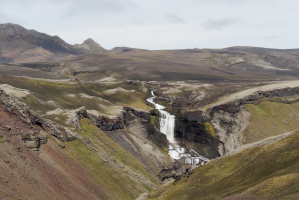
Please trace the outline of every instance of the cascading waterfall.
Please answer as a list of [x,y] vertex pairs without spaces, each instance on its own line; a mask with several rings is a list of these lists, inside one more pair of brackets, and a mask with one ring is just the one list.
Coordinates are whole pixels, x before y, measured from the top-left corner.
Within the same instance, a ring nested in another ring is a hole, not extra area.
[[166,135],[167,138],[170,143],[175,143],[174,136],[175,120],[175,116],[170,114],[164,110],[165,108],[164,106],[157,104],[152,100],[157,96],[155,96],[153,91],[151,91],[151,93],[153,97],[147,99],[147,101],[153,104],[154,104],[156,110],[157,109],[159,111],[160,119],[160,132]]
[[161,132],[166,135],[169,142],[171,143],[175,143],[174,136],[175,118],[175,116],[170,114],[163,110],[160,110],[160,132]]
[[148,98],[147,101],[153,104],[158,111],[159,111],[160,119],[160,132],[166,135],[167,138],[170,144],[169,146],[168,155],[172,158],[176,160],[180,160],[181,162],[190,164],[194,165],[203,164],[209,162],[209,159],[206,158],[200,155],[194,150],[190,148],[188,148],[180,147],[175,141],[174,135],[175,121],[175,116],[170,114],[166,111],[164,106],[158,104],[153,101],[156,96],[155,97],[154,91],[151,91],[152,97]]

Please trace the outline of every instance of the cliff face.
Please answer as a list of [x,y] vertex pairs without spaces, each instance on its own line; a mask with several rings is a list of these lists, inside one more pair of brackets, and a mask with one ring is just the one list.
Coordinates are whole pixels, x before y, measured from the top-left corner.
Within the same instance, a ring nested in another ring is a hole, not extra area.
[[195,150],[200,154],[210,159],[218,157],[219,155],[218,151],[219,141],[216,137],[214,129],[209,121],[209,119],[203,116],[203,111],[195,111],[193,112],[186,112],[183,114],[181,113],[177,116],[175,130],[175,137],[181,142],[186,145]]
[[[242,145],[250,142],[254,142],[267,137],[273,136],[275,131],[269,123],[273,120],[279,121],[279,115],[283,116],[284,120],[282,119],[277,124],[285,124],[285,128],[281,128],[281,132],[286,132],[299,128],[294,120],[288,119],[296,116],[297,110],[296,102],[298,102],[299,87],[289,88],[273,89],[266,91],[258,91],[251,94],[220,105],[214,106],[205,112],[201,111],[180,111],[176,104],[182,105],[185,97],[181,100],[180,98],[167,100],[167,98],[161,98],[160,102],[169,102],[168,111],[173,111],[176,116],[176,122],[175,135],[178,140],[184,144],[194,149],[203,155],[209,158],[213,158],[224,155],[233,151]],[[263,119],[260,115],[269,119],[264,122],[259,119]],[[267,103],[267,107],[263,108],[264,101]],[[295,110],[290,110],[290,106]],[[260,135],[256,132],[260,130]],[[254,126],[259,127],[258,130]],[[168,104],[164,103],[165,107]],[[280,111],[275,109],[281,109]]]
[[[298,101],[299,87],[294,88],[289,88],[277,89],[266,91],[259,91],[245,97],[226,104],[213,107],[209,112],[208,116],[209,115],[211,123],[215,129],[215,132],[220,142],[218,148],[220,156],[233,151],[240,146],[247,143],[246,139],[243,133],[248,126],[255,117],[246,108],[250,105],[258,105],[266,101],[275,103],[288,104],[290,105]],[[258,137],[256,141],[270,136],[272,136],[261,132],[260,134],[266,134]],[[284,110],[282,109],[270,115],[283,115]],[[264,115],[268,115],[267,114],[264,109],[259,111]],[[268,133],[272,129],[268,128]],[[264,122],[260,121],[259,123],[261,124]],[[290,130],[285,129],[285,132]]]

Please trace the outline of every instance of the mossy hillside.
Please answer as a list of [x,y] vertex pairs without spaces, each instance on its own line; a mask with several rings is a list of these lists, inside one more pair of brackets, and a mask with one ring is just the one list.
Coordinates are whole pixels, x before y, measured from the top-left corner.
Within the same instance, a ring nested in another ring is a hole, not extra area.
[[[147,94],[144,91],[145,86],[143,85],[138,85],[136,86],[128,84],[124,82],[123,82],[111,85],[105,85],[102,87],[97,87],[100,89],[95,89],[101,96],[102,98],[106,99],[115,104],[119,105],[132,107],[137,108],[144,110],[150,110],[150,108],[146,103]],[[124,92],[120,91],[114,94],[110,95],[104,94],[105,90],[114,89],[120,87],[131,92]]]
[[260,146],[244,150],[236,154],[214,160],[207,164],[196,169],[194,173],[189,178],[185,177],[180,181],[160,188],[152,192],[150,199],[201,199],[205,200],[216,199],[221,199],[235,194],[248,193],[264,199],[295,199],[299,197],[299,142],[299,132],[267,146]]
[[247,128],[243,131],[242,136],[243,134],[244,143],[249,143],[253,142],[258,141],[267,137],[273,136],[285,132],[293,131],[294,130],[299,129],[299,102],[290,104],[273,102],[269,101],[264,101],[257,105],[251,104],[245,104],[245,109],[251,113],[250,123]]
[[69,126],[65,123],[67,123],[67,119],[68,119],[66,115],[46,115],[45,118],[48,119],[49,119],[59,124],[64,124],[62,125]]
[[[149,107],[145,103],[144,99],[146,94],[142,92],[144,87],[143,85],[136,86],[127,84],[123,82],[109,85],[105,88],[104,84],[90,83],[82,83],[78,80],[74,82],[57,82],[26,78],[20,78],[4,76],[4,79],[0,79],[0,83],[10,84],[14,87],[29,90],[32,94],[19,100],[21,100],[33,108],[42,113],[49,111],[54,110],[58,107],[62,109],[76,109],[83,106],[91,110],[96,110],[103,113],[110,114],[107,110],[110,106],[118,105],[123,106],[129,106],[145,110],[149,110]],[[121,86],[127,89],[133,89],[137,92],[123,93],[118,93],[111,96],[105,95],[100,91],[104,91],[107,88],[116,88]],[[81,93],[91,96],[89,98],[81,95]],[[106,101],[105,100],[111,101],[110,103]]]
[[[81,136],[85,139],[81,141],[77,140],[69,143],[70,148],[66,148],[71,156],[75,159],[90,173],[101,183],[105,185],[109,191],[120,199],[133,199],[143,192],[139,190],[136,182],[132,181],[129,176],[126,175],[125,168],[119,167],[117,162],[112,161],[115,159],[129,167],[134,171],[142,174],[154,183],[159,184],[159,180],[150,173],[148,171],[144,165],[129,152],[124,149],[118,144],[111,139],[108,135],[99,129],[87,119],[81,119],[80,124],[82,131]],[[93,151],[85,145],[89,144],[83,141],[92,141],[91,144],[97,151]],[[105,159],[98,155],[104,155]],[[106,158],[109,162],[105,161]]]
[[[107,100],[114,104],[123,106],[127,106],[141,109],[146,110],[150,110],[149,106],[146,105],[145,100],[147,96],[148,95],[144,92],[145,86],[141,84],[139,85],[129,84],[126,82],[116,82],[112,83],[84,83],[84,87],[88,90],[93,92],[95,94],[88,94],[94,96],[96,96],[95,95]],[[109,95],[105,94],[106,89],[107,90],[114,89],[117,88],[122,88],[129,91],[133,91],[134,90],[136,92],[116,92],[115,94]]]
[[131,93],[125,92],[117,92],[116,94],[110,95],[102,95],[102,97],[117,105],[126,106],[135,108],[149,111],[150,109],[150,107],[146,105],[146,104],[140,93],[136,92],[129,92]]

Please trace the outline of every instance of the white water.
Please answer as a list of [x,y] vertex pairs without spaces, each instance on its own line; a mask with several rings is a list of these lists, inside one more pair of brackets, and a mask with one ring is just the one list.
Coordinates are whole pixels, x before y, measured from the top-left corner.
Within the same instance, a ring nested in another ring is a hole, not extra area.
[[154,104],[156,110],[157,109],[159,111],[160,119],[160,132],[166,135],[167,138],[170,143],[175,143],[174,135],[175,121],[175,116],[170,114],[164,110],[165,108],[164,106],[157,104],[152,100],[157,96],[155,96],[153,91],[151,91],[152,97],[146,100],[149,102],[153,104]]
[[175,116],[170,114],[166,111],[164,106],[158,104],[153,101],[156,96],[155,97],[154,91],[150,91],[153,97],[148,98],[147,101],[153,104],[158,111],[159,111],[160,119],[160,132],[166,135],[167,138],[170,144],[169,146],[168,155],[172,158],[176,160],[180,160],[181,162],[194,165],[203,164],[209,162],[209,159],[206,158],[200,155],[194,150],[190,148],[188,148],[180,147],[175,141],[174,135],[175,121]]

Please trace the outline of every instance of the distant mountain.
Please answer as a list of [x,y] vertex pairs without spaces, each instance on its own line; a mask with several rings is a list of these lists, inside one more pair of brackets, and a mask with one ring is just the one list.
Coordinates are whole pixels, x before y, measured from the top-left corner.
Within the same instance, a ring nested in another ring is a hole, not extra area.
[[102,47],[91,39],[86,40],[82,45],[72,45],[67,43],[58,36],[52,36],[33,30],[29,30],[19,25],[15,24],[7,23],[9,24],[0,24],[0,62],[13,62],[11,63],[28,62],[47,61],[59,59],[64,58],[68,56],[78,55],[89,52],[106,51]]
[[100,45],[92,39],[90,38],[89,38],[86,40],[81,44],[77,44],[74,46],[84,52],[104,52],[108,50],[105,49]]

